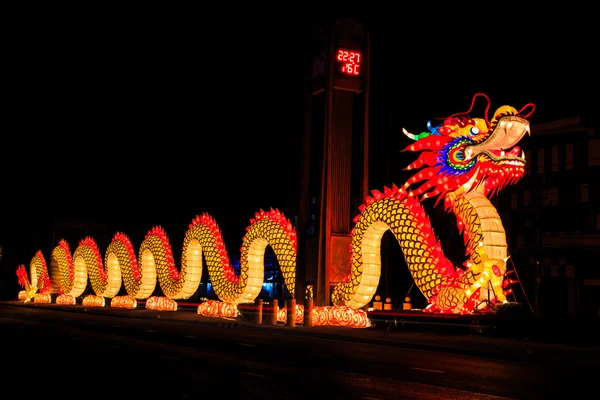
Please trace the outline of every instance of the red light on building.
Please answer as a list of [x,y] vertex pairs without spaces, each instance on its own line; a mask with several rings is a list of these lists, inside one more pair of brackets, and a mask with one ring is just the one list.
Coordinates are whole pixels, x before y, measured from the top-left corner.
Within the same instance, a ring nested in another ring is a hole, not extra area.
[[347,50],[343,49],[339,49],[337,53],[336,59],[340,65],[340,72],[347,75],[352,76],[359,76],[361,69],[362,56],[360,52]]

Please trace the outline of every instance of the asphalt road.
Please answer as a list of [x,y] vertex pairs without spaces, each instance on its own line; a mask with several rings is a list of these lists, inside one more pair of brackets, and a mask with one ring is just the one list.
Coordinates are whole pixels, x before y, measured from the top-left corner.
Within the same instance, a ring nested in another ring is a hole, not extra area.
[[213,394],[225,398],[297,399],[324,398],[373,399],[415,399],[578,398],[577,393],[586,393],[597,381],[598,369],[580,368],[567,362],[562,366],[545,366],[429,351],[295,335],[292,330],[236,328],[198,325],[191,322],[129,318],[0,305],[0,361],[2,387],[14,389],[18,394],[11,398],[79,399],[140,397],[198,398]]

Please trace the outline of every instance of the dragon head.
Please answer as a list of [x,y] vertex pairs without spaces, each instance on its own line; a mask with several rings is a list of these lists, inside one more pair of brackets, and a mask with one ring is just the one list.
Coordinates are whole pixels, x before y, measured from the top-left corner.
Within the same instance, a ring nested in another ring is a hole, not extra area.
[[[438,201],[447,194],[462,189],[465,193],[474,190],[479,190],[487,196],[491,196],[509,184],[515,184],[523,175],[526,161],[524,153],[516,144],[530,131],[528,119],[536,107],[531,103],[518,110],[511,106],[502,106],[496,110],[491,121],[488,117],[491,100],[484,94],[478,92],[473,98],[469,111],[452,115],[444,119],[441,125],[434,127],[428,122],[428,131],[415,135],[403,129],[404,133],[416,142],[408,146],[405,150],[422,152],[419,158],[405,169],[421,169],[405,183],[405,189],[416,183],[425,181],[421,186],[408,193],[422,199],[438,197]],[[485,112],[485,118],[471,118],[468,114],[479,96],[485,97],[488,102]]]

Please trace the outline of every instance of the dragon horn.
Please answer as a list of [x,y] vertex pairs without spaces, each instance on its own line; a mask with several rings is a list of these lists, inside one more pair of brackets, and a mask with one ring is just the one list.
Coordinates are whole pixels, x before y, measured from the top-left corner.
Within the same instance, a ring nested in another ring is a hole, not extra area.
[[402,128],[403,133],[408,137],[413,140],[418,140],[418,135],[413,134],[409,132],[404,128]]

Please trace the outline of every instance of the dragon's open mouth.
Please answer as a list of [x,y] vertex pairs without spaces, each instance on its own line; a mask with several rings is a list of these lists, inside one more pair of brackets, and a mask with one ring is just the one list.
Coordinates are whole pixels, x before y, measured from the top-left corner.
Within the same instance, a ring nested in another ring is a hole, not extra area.
[[488,156],[493,163],[498,164],[504,163],[514,165],[522,165],[526,162],[524,153],[519,146],[515,145],[515,146],[508,150],[501,150],[493,149],[483,150],[482,153]]
[[469,146],[465,149],[465,155],[467,159],[471,159],[477,155],[482,153],[486,155],[495,163],[505,163],[517,165],[521,165],[525,163],[525,159],[524,152],[516,145],[522,138],[525,134],[530,132],[529,122],[523,118],[516,116],[510,115],[502,117],[494,127],[492,132],[487,139],[477,145]]

